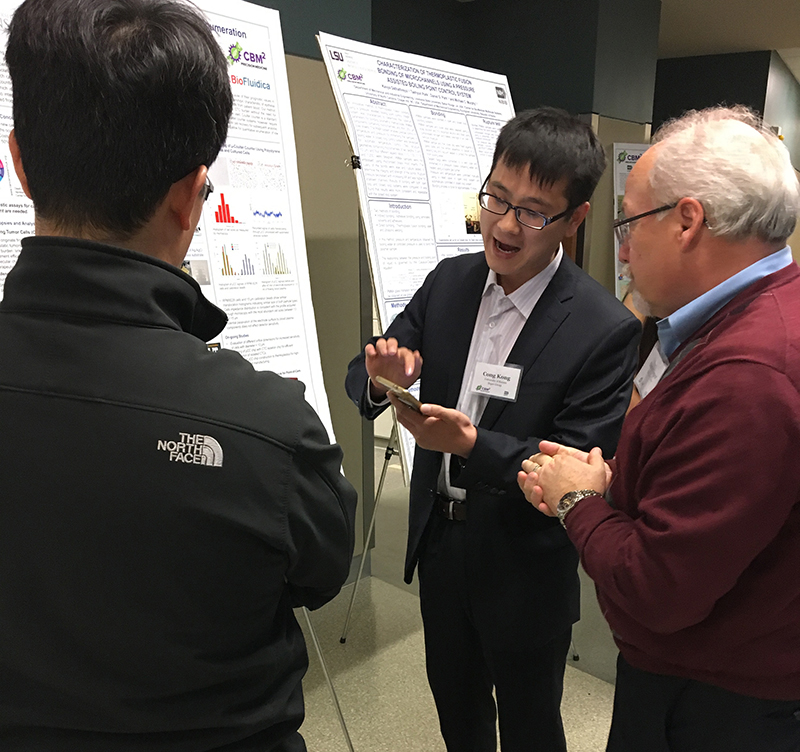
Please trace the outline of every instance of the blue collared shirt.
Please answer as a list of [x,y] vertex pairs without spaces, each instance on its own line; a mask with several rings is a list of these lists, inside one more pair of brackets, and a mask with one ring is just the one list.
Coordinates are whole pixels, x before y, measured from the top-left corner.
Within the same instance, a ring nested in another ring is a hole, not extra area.
[[790,265],[793,260],[790,247],[787,246],[781,250],[773,253],[749,266],[674,312],[657,323],[659,341],[663,355],[668,358],[677,348],[735,296],[753,283]]

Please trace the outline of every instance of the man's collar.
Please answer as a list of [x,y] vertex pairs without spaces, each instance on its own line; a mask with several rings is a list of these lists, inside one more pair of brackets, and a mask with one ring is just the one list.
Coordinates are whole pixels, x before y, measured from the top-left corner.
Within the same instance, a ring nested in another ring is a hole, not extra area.
[[[520,312],[527,318],[533,309],[541,294],[556,274],[563,257],[563,247],[559,246],[557,253],[551,262],[540,272],[524,283],[507,297]],[[495,289],[500,296],[506,295],[497,279],[496,273],[490,269],[484,286],[482,296],[486,295]]]
[[179,328],[205,341],[215,338],[227,324],[227,315],[204,297],[198,283],[186,273],[168,263],[144,254],[91,241],[61,237],[34,236],[22,239],[22,249],[14,267],[7,275],[2,306],[6,310],[23,310],[58,316],[69,315],[100,319],[151,327]]
[[663,354],[668,358],[684,342],[719,310],[743,290],[755,282],[788,266],[793,261],[790,247],[786,246],[754,263],[688,303],[657,323],[658,336]]

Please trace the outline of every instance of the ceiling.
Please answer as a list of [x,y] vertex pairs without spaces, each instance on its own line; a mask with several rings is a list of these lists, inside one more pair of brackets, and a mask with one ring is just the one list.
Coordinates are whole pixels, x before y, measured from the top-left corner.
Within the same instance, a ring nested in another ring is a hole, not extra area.
[[661,15],[659,39],[659,57],[673,57],[761,50],[776,50],[800,82],[800,2],[796,0],[762,0],[756,4],[751,0],[661,0]]

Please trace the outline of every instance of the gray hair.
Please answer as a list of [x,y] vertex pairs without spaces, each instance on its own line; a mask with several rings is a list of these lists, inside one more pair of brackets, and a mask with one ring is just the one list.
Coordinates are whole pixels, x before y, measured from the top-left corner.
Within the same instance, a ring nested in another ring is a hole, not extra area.
[[694,197],[702,204],[711,233],[733,239],[756,237],[766,242],[784,241],[793,233],[800,210],[800,186],[787,149],[778,137],[747,107],[738,106],[732,108],[718,107],[689,112],[661,127],[655,135],[654,142],[658,144],[650,174],[650,183],[656,204],[674,203],[684,197]]

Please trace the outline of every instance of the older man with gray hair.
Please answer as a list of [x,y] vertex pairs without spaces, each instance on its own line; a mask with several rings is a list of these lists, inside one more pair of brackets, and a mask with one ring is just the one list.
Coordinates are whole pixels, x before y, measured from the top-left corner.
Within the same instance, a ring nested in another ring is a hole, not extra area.
[[786,243],[800,213],[800,187],[786,147],[747,110],[717,108],[689,114],[665,126],[629,175],[622,216],[617,223],[621,260],[628,263],[642,304],[659,319],[659,352],[651,363],[650,392],[627,417],[615,459],[605,463],[599,448],[587,454],[546,441],[518,478],[527,498],[544,513],[559,516],[597,588],[599,601],[620,649],[613,721],[607,750],[611,752],[797,752],[800,748],[800,272]]

